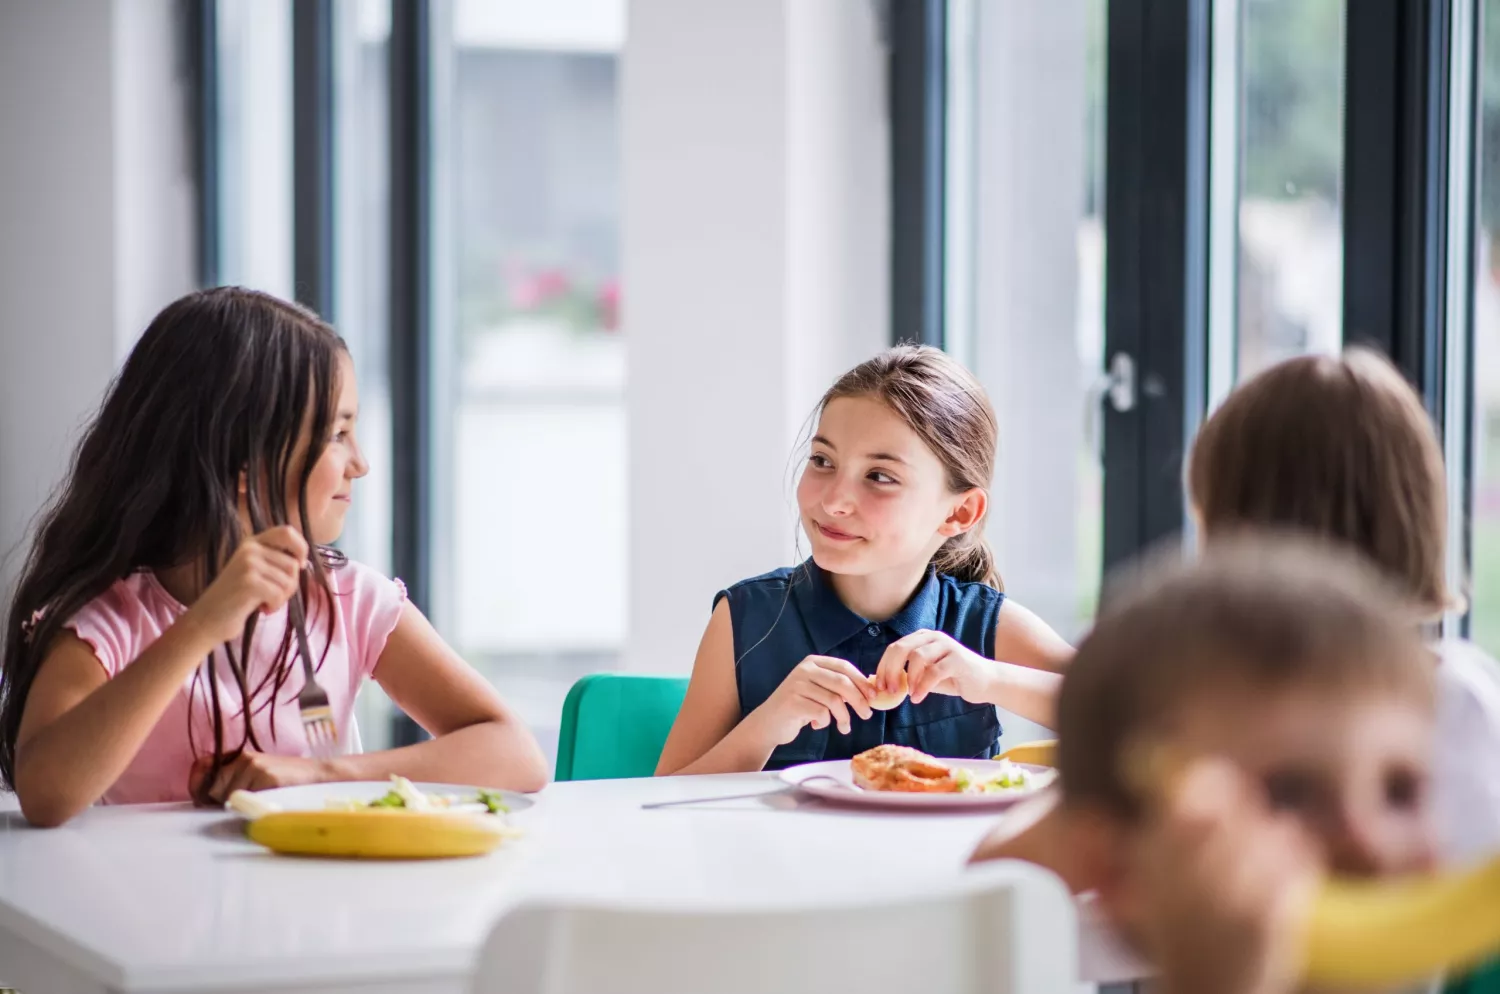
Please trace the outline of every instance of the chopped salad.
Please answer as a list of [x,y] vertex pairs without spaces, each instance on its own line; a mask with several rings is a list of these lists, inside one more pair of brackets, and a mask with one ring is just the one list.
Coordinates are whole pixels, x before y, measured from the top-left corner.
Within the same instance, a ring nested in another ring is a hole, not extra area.
[[326,804],[330,809],[351,810],[378,808],[417,810],[450,810],[482,805],[489,814],[503,814],[509,811],[500,792],[480,788],[474,796],[451,794],[423,793],[406,778],[392,775],[392,789],[380,797],[367,802],[350,799],[329,799]]
[[1003,758],[998,769],[987,775],[980,775],[968,769],[960,767],[954,769],[954,776],[960,793],[997,794],[1040,787],[1050,780],[1052,776],[1030,771]]
[[[395,775],[391,776],[391,790],[370,802],[349,798],[329,798],[326,802],[326,809],[348,811],[384,809],[503,815],[510,811],[501,792],[479,788],[472,794],[422,792],[406,778]],[[226,807],[248,818],[253,819],[282,810],[280,806],[249,791],[237,790],[227,800]]]

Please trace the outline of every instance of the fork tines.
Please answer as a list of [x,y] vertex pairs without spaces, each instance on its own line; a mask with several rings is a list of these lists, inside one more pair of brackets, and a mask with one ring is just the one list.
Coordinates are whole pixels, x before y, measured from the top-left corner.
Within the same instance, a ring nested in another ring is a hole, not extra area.
[[337,752],[337,731],[327,692],[316,682],[311,653],[307,642],[305,616],[300,594],[295,594],[288,603],[289,620],[293,627],[304,676],[304,685],[297,698],[305,737],[315,758],[328,758]]
[[326,695],[314,684],[305,689],[316,690],[316,696],[323,698],[324,703],[303,704],[299,695],[299,707],[305,737],[315,758],[326,758],[336,753],[337,743],[337,731],[331,708],[326,702]]

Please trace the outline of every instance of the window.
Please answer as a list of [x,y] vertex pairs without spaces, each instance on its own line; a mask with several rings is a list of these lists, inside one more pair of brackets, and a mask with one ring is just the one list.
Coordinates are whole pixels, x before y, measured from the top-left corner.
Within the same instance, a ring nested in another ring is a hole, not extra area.
[[1483,4],[1479,78],[1478,154],[1472,308],[1473,332],[1472,356],[1473,384],[1472,404],[1471,535],[1471,636],[1492,654],[1500,654],[1500,250],[1500,133],[1500,0],[1486,0]]
[[351,348],[360,385],[360,441],[372,469],[360,486],[360,499],[351,510],[342,544],[351,554],[382,572],[390,573],[390,408],[388,364],[388,314],[389,229],[386,205],[390,196],[388,158],[390,0],[358,0],[334,6],[332,50],[334,107],[334,236],[333,321]]
[[[384,573],[422,572],[424,606],[451,645],[498,683],[547,742],[568,686],[583,673],[615,667],[625,636],[625,345],[620,332],[618,64],[626,25],[624,0],[499,5],[477,0],[397,8],[391,0],[355,0],[296,8],[285,0],[202,0],[214,26],[210,58],[218,93],[204,120],[213,149],[207,188],[217,190],[203,230],[213,233],[209,280],[253,286],[292,299],[309,289],[351,347],[361,388],[361,440],[371,464],[340,545]],[[377,686],[368,686],[359,701],[362,738],[375,749],[412,736]],[[426,137],[398,158],[391,138],[397,110],[402,126]],[[402,225],[420,224],[413,241],[393,244],[392,223],[399,213]],[[588,563],[587,604],[577,603],[579,563]],[[329,110],[307,115],[307,107],[326,92]],[[306,179],[330,174],[326,187]]]
[[[1453,497],[1450,573],[1469,593],[1474,637],[1500,655],[1500,212],[1500,0],[1477,4],[1357,4],[1342,0],[1237,0],[1169,5],[974,3],[949,2],[944,344],[974,367],[996,400],[1003,434],[992,530],[1019,597],[1064,629],[1086,623],[1098,592],[1098,565],[1128,564],[1143,548],[1183,531],[1182,463],[1202,416],[1237,383],[1291,356],[1337,351],[1346,340],[1381,348],[1419,389],[1444,430]],[[1064,459],[1076,452],[1103,452],[1104,474],[1091,458]],[[1103,518],[1103,556],[1087,535]],[[1077,514],[1072,528],[1061,522],[1065,502]]]
[[[1453,402],[1451,345],[1469,326],[1450,298],[1473,302],[1473,454],[1455,447],[1456,492],[1473,501],[1474,633],[1500,651],[1500,504],[1499,387],[1489,388],[1500,331],[1494,288],[1500,119],[1500,58],[1485,46],[1475,286],[1453,291],[1438,243],[1460,227],[1437,216],[1468,201],[1441,184],[1444,131],[1428,115],[1466,89],[1453,51],[1474,40],[1468,6],[1353,5],[1346,0],[1238,0],[1165,5],[927,0],[894,8],[884,25],[891,50],[892,216],[892,323],[948,347],[980,375],[997,407],[1002,435],[989,530],[1013,594],[1073,636],[1095,613],[1102,571],[1183,528],[1182,459],[1205,408],[1238,381],[1289,355],[1336,350],[1347,335],[1385,347],[1454,427]],[[380,568],[414,573],[439,631],[499,684],[546,738],[565,690],[579,674],[616,666],[626,632],[626,343],[620,332],[620,59],[626,40],[626,0],[560,0],[547,4],[354,0],[331,4],[333,269],[327,307],[357,356],[372,473],[345,545]],[[284,0],[198,0],[216,16],[213,223],[221,278],[291,295],[306,226],[300,206],[304,76],[306,13]],[[1494,33],[1496,0],[1485,0],[1486,31]]]
[[292,13],[289,0],[215,0],[218,101],[215,111],[218,168],[217,243],[218,272],[211,275],[219,284],[248,286],[288,298],[293,297],[292,214],[292,82],[291,51]]
[[477,0],[459,0],[453,8],[447,52],[436,61],[449,67],[450,86],[437,85],[439,186],[445,188],[447,223],[439,226],[437,251],[452,260],[452,273],[436,273],[437,321],[438,422],[452,441],[434,480],[440,529],[437,575],[445,634],[460,653],[500,684],[535,725],[555,724],[566,689],[578,675],[615,666],[626,634],[626,499],[625,342],[620,333],[620,172],[618,86],[625,22],[624,0],[498,5]]
[[1344,0],[1241,0],[1240,145],[1238,223],[1238,323],[1235,355],[1237,378],[1242,380],[1283,359],[1303,353],[1338,351],[1342,342],[1342,224],[1340,194],[1344,57]]
[[[333,322],[350,347],[360,387],[359,440],[371,470],[358,486],[340,545],[350,555],[386,574],[391,575],[392,467],[391,397],[389,371],[389,122],[390,110],[389,45],[391,26],[390,0],[358,0],[333,4],[330,46],[333,86],[333,293]],[[377,685],[369,680],[361,690],[357,711],[364,747],[374,750],[390,746],[391,704]]]
[[1074,3],[1032,4],[949,3],[949,33],[946,345],[980,377],[995,404],[1000,425],[1000,454],[988,531],[1015,596],[1066,634],[1078,635],[1093,616],[1102,570],[1102,446],[1104,229],[1105,0]]

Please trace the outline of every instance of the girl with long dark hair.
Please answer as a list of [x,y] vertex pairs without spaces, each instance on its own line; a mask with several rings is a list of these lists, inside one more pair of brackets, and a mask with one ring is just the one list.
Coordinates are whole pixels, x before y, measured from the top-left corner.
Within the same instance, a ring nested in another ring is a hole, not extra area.
[[[395,582],[333,550],[357,480],[368,471],[355,436],[358,396],[352,363],[340,337],[308,310],[255,291],[221,288],[189,294],[162,310],[136,345],[81,441],[66,480],[41,519],[5,622],[0,688],[0,780],[17,793],[27,819],[38,825],[60,825],[94,802],[222,801],[235,790],[335,780],[407,778],[533,790],[545,783],[547,769],[536,741],[494,689],[449,648]],[[361,755],[351,733],[355,695],[369,677],[433,736],[417,745]],[[318,684],[328,695],[340,746],[332,758],[315,756],[304,733],[296,700],[305,680],[298,652],[305,639]]]

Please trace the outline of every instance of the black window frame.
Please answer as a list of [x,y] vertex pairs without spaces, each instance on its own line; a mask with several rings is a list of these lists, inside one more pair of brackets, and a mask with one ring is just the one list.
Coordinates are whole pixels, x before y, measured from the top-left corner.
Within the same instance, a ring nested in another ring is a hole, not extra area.
[[[1182,533],[1188,523],[1181,482],[1185,455],[1208,404],[1210,222],[1235,223],[1210,217],[1213,20],[1210,0],[1114,0],[1108,4],[1105,163],[1105,228],[1109,262],[1105,272],[1105,364],[1123,354],[1132,360],[1136,397],[1128,411],[1104,406],[1104,566],[1107,572],[1135,559],[1144,549]],[[1476,52],[1482,25],[1478,0],[1345,0],[1345,75],[1342,179],[1344,340],[1385,351],[1419,389],[1437,425],[1444,424],[1451,334],[1472,354],[1472,316],[1453,328],[1445,311],[1448,281],[1449,169],[1453,19],[1457,4],[1472,4]],[[943,160],[942,119],[945,97],[944,0],[891,0],[891,338],[943,345]],[[1464,494],[1463,572],[1468,573],[1473,442],[1468,439],[1449,478]],[[1466,216],[1472,228],[1476,183],[1469,182]],[[1471,376],[1462,403],[1472,412]],[[1470,147],[1468,167],[1472,173],[1478,150]]]
[[[1207,392],[1209,123],[1211,12],[1209,0],[1116,0],[1108,4],[1104,215],[1107,245],[1137,247],[1135,251],[1111,251],[1105,273],[1105,362],[1126,355],[1134,370],[1134,403],[1126,411],[1104,405],[1104,567],[1107,572],[1134,558],[1142,549],[1180,532],[1185,518],[1180,476],[1183,454],[1202,415]],[[889,12],[891,147],[891,339],[945,346],[945,225],[946,0],[892,0]]]

